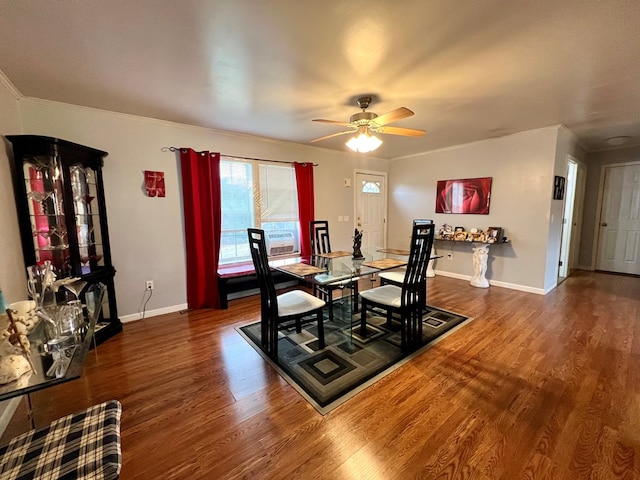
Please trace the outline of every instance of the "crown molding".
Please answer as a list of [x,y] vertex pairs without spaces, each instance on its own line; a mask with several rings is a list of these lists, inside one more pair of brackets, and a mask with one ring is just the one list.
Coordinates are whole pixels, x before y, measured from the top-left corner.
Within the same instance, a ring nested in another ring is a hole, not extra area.
[[0,72],[0,83],[7,88],[7,89],[16,100],[20,100],[24,98],[24,97],[20,92],[5,74],[1,69]]

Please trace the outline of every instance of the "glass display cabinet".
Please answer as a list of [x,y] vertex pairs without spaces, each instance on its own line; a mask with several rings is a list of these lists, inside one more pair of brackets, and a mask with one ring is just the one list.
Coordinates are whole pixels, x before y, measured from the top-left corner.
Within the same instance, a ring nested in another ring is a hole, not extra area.
[[118,317],[114,284],[115,271],[111,259],[102,173],[105,152],[56,138],[32,135],[17,135],[5,137],[13,144],[13,155],[11,164],[16,204],[20,228],[25,266],[40,265],[50,262],[57,278],[78,277],[89,285],[100,282],[107,287],[102,313],[96,325],[96,342],[102,342],[123,329]]

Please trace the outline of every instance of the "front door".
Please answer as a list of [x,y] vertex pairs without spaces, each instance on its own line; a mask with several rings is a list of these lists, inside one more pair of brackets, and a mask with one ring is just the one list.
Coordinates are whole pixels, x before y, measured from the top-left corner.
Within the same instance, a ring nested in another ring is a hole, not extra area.
[[356,229],[363,231],[362,242],[362,248],[370,251],[376,248],[384,247],[386,242],[385,228],[386,214],[386,177],[381,174],[356,172]]
[[597,270],[640,275],[640,163],[633,163],[624,165],[605,167],[603,196],[600,220],[598,250],[596,265]]

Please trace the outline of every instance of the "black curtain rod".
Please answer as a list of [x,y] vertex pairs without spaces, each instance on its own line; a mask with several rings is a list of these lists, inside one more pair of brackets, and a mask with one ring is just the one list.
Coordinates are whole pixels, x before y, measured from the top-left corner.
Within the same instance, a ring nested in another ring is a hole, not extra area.
[[[267,162],[289,164],[293,164],[297,162],[277,160],[256,158],[250,157],[237,156],[224,154],[221,153],[220,155],[226,157],[238,159],[258,161]],[[167,152],[165,151],[175,152],[181,149],[178,147],[162,147],[160,151]],[[304,164],[310,162],[298,162]],[[314,166],[318,166],[318,164],[311,164]]]

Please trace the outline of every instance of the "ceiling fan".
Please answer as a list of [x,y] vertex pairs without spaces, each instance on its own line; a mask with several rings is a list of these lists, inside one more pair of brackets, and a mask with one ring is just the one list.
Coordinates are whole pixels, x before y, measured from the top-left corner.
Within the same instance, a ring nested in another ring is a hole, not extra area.
[[313,121],[318,122],[334,124],[348,127],[348,130],[328,135],[311,140],[311,142],[317,142],[342,135],[356,133],[369,137],[373,137],[372,133],[389,134],[414,137],[419,137],[425,134],[425,130],[414,129],[388,126],[389,124],[414,115],[414,112],[404,107],[400,107],[380,116],[375,113],[366,111],[373,99],[369,96],[357,98],[356,102],[362,111],[351,116],[349,122],[345,122],[322,119],[314,119]]

